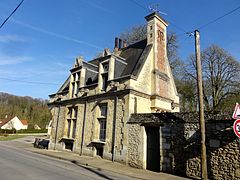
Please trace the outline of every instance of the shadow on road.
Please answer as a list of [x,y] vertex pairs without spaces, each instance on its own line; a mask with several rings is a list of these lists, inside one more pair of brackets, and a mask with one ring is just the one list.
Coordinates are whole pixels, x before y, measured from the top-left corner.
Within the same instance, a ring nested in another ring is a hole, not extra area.
[[91,168],[81,165],[78,163],[76,162],[78,161],[72,160],[71,162],[76,165],[82,168],[87,169],[87,170],[96,174],[99,176],[109,180],[113,180],[113,179],[99,172],[100,171],[102,170],[99,168],[98,167],[98,171],[95,170]]

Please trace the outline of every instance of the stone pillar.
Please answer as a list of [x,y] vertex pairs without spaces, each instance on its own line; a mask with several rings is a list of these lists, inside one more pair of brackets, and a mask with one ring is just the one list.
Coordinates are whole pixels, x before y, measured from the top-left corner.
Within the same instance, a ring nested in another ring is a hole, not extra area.
[[104,73],[103,66],[100,62],[99,64],[99,68],[98,77],[98,91],[101,92],[102,88],[103,81],[102,76],[103,71]]
[[80,74],[80,79],[79,77],[80,83],[80,87],[81,87],[85,86],[85,82],[86,70],[85,68],[82,68]]

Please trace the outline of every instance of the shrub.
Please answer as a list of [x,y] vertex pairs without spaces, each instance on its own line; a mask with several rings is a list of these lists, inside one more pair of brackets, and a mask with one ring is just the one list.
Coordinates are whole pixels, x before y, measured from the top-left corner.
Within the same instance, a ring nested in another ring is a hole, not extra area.
[[16,133],[16,129],[0,129],[0,134],[15,134]]

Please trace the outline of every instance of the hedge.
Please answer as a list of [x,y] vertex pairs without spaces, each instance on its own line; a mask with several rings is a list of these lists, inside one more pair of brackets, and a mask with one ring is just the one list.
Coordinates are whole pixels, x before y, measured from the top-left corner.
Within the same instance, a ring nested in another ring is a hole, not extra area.
[[46,129],[39,129],[41,130],[37,129],[20,129],[22,130],[18,130],[17,133],[24,133],[22,134],[27,133],[47,133],[48,130]]
[[16,132],[16,130],[14,129],[0,129],[0,134],[15,134]]

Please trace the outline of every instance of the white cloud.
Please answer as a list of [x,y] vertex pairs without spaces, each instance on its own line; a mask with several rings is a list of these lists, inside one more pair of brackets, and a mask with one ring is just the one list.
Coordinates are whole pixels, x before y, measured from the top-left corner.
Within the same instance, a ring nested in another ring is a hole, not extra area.
[[104,49],[94,44],[84,41],[73,38],[60,34],[53,32],[40,28],[39,28],[35,26],[29,25],[31,24],[24,23],[15,19],[12,18],[12,20],[13,22],[21,25],[25,27],[41,33],[43,33],[57,38],[73,42],[80,44],[83,44],[88,46],[91,47],[98,49]]
[[31,57],[21,56],[15,56],[1,55],[0,53],[0,66],[7,65],[20,64],[24,62],[31,61],[32,59]]
[[21,36],[17,35],[0,35],[0,42],[6,43],[11,42],[26,42],[27,40],[27,39]]

